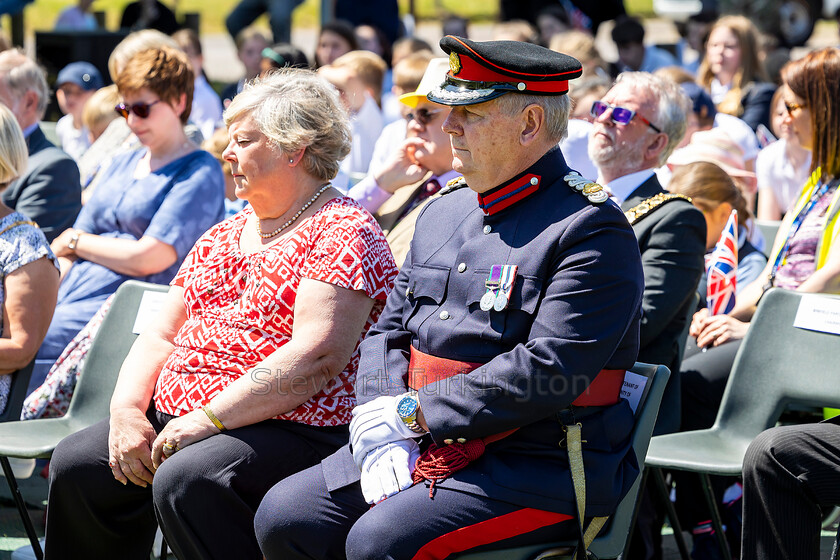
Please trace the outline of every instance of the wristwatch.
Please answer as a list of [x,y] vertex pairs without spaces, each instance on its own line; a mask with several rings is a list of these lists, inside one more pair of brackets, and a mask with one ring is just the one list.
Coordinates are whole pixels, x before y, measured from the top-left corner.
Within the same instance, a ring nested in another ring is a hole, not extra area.
[[74,230],[70,240],[67,246],[72,252],[76,250],[77,243],[80,237],[82,232],[79,230]]
[[397,402],[396,410],[397,414],[403,423],[413,432],[419,434],[424,434],[425,430],[417,423],[417,414],[420,404],[417,392],[412,390],[404,394],[401,399]]

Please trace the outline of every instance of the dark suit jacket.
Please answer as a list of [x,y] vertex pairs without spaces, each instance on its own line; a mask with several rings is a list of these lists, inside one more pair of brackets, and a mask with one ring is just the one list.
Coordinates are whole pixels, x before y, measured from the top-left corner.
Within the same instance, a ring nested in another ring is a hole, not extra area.
[[402,217],[404,212],[414,200],[419,193],[421,188],[433,174],[429,173],[422,179],[414,184],[405,186],[399,189],[387,200],[383,203],[374,215],[383,230],[394,257],[397,266],[401,267],[407,255],[414,232],[417,219],[427,203],[438,196],[430,197]]
[[26,216],[38,224],[50,242],[63,231],[72,226],[81,208],[81,191],[79,170],[74,160],[47,140],[42,130],[38,126],[27,139],[29,158],[26,172],[7,187],[1,194],[3,203]]
[[[669,433],[678,429],[680,414],[679,356],[679,341],[684,329],[698,282],[704,271],[704,260],[706,233],[705,219],[700,211],[687,201],[677,200],[665,203],[637,221],[633,226],[639,245],[644,270],[645,286],[642,307],[641,337],[638,361],[668,366],[672,373],[667,386],[654,433]],[[622,210],[626,211],[648,198],[664,191],[655,175],[637,187],[622,205]]]

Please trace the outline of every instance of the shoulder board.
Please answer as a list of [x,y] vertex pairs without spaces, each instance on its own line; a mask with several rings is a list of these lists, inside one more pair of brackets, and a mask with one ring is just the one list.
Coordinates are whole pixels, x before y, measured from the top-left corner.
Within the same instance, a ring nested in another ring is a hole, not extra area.
[[667,193],[659,193],[647,199],[646,199],[636,206],[626,211],[625,215],[630,223],[632,225],[651,213],[658,208],[667,203],[676,200],[684,200],[691,203],[692,199],[686,195]]
[[595,204],[599,204],[605,201],[609,198],[607,193],[601,185],[584,178],[577,172],[571,172],[563,178],[571,188],[585,196],[589,201]]
[[444,195],[450,193],[454,191],[468,186],[463,176],[461,176],[450,180],[446,184],[439,192],[439,195]]

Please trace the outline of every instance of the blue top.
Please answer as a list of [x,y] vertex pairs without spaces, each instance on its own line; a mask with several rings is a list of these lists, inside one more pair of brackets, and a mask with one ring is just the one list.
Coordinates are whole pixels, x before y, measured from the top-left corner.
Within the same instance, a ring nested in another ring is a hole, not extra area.
[[[134,171],[147,150],[140,150],[118,156],[105,172],[99,186],[76,220],[73,228],[106,237],[140,240],[142,236],[149,236],[172,246],[178,255],[175,261],[168,269],[138,279],[157,284],[168,284],[197,239],[208,229],[224,218],[224,183],[221,168],[213,156],[200,149],[175,160],[142,178],[133,178]],[[62,283],[62,292],[71,290],[78,299],[80,282],[91,296],[115,292],[119,285],[131,278],[100,265],[80,259],[72,267]]]
[[[25,216],[17,212],[13,212],[0,220],[0,307],[5,303],[5,277],[24,266],[45,257],[52,261],[58,270],[56,258],[51,250],[43,232]],[[11,375],[0,375],[0,414],[5,410],[11,383]],[[0,336],[4,330],[0,324]]]

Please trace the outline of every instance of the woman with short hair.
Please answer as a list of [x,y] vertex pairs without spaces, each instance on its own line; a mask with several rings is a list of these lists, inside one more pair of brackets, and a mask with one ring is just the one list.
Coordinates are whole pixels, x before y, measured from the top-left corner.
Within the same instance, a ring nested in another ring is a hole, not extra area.
[[46,555],[104,557],[119,549],[121,558],[148,559],[157,519],[169,545],[180,559],[261,558],[253,527],[253,516],[265,492],[280,480],[325,458],[346,442],[355,396],[353,388],[358,360],[358,344],[380,314],[398,271],[376,220],[353,200],[342,196],[329,184],[350,147],[349,123],[332,86],[310,71],[285,69],[247,85],[224,113],[231,140],[223,156],[231,165],[237,196],[250,202],[247,208],[207,232],[196,244],[176,276],[157,322],[141,334],[123,365],[112,401],[110,419],[61,441],[52,458]]

